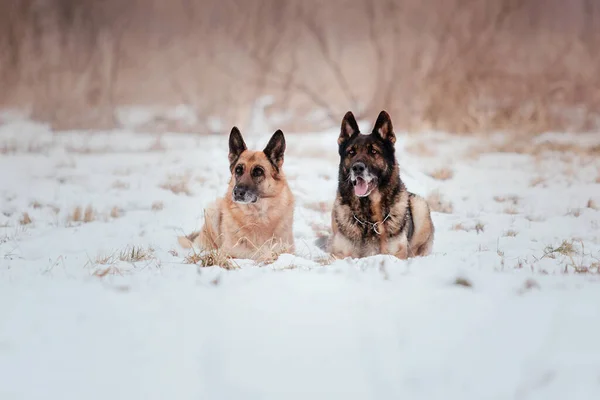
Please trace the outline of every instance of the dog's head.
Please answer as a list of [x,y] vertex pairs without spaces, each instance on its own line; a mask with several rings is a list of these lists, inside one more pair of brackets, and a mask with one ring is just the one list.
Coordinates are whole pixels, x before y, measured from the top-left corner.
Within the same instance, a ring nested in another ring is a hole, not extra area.
[[229,139],[229,160],[233,186],[232,195],[232,200],[237,203],[244,204],[255,203],[262,198],[276,197],[281,185],[281,169],[283,164],[286,145],[284,136],[281,130],[277,130],[273,135],[263,151],[254,151],[248,150],[238,127],[232,127]]
[[378,188],[387,185],[395,172],[396,162],[394,145],[396,140],[390,117],[386,111],[381,111],[371,134],[365,135],[360,133],[359,128],[352,112],[347,112],[342,121],[340,134],[338,141],[340,158],[339,173],[339,185],[351,185],[356,196],[365,197]]

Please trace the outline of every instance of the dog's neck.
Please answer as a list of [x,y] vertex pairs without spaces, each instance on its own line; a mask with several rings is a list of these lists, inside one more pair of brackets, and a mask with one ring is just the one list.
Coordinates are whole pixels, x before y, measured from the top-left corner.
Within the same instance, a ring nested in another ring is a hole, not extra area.
[[[338,191],[342,200],[342,204],[348,205],[356,217],[362,221],[373,223],[381,222],[380,218],[390,214],[393,205],[402,191],[406,190],[403,182],[400,177],[398,165],[395,164],[391,174],[388,179],[380,179],[376,188],[367,196],[363,197],[359,197],[354,194],[354,189],[351,183],[345,179],[339,180],[338,187]],[[373,212],[375,208],[378,212]]]

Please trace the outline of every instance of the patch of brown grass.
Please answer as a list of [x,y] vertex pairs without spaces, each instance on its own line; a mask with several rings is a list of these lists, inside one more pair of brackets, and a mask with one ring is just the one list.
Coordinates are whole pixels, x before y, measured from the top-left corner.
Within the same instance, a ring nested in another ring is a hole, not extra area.
[[23,225],[28,225],[32,223],[32,220],[27,212],[23,212],[22,216],[19,221],[20,224]]
[[471,229],[466,228],[462,223],[457,223],[452,226],[451,229],[455,231],[465,231],[467,232]]
[[122,216],[122,210],[115,206],[111,209],[110,216],[112,218],[118,218]]
[[447,213],[449,214],[453,212],[453,206],[451,202],[444,200],[443,196],[438,190],[434,190],[427,196],[426,200],[430,207],[432,211],[443,213]]
[[599,206],[598,205],[594,200],[590,198],[587,203],[587,208],[589,208],[597,211],[600,210]]
[[69,218],[70,221],[73,222],[78,222],[82,221],[82,210],[80,206],[76,206]]
[[435,170],[428,175],[432,177],[432,178],[443,181],[451,179],[453,176],[453,170],[449,168],[440,168]]
[[182,176],[170,176],[166,182],[160,185],[160,189],[168,190],[175,194],[184,194],[190,197],[192,194],[189,187],[189,183],[190,179],[189,175],[184,175]]
[[504,213],[507,214],[511,215],[515,215],[519,213],[516,207],[510,206],[512,207],[508,207],[503,210]]
[[227,270],[231,270],[239,268],[239,266],[233,262],[231,258],[219,250],[209,250],[203,251],[198,253],[194,251],[188,255],[184,259],[184,263],[189,264],[194,264],[203,267],[218,266]]
[[516,237],[518,234],[518,232],[513,230],[509,230],[505,232],[503,236],[506,237]]
[[544,253],[542,258],[546,257],[555,259],[557,254],[570,257],[578,253],[574,245],[574,241],[572,240],[570,241],[564,240],[560,245],[556,247],[548,246],[544,249]]
[[461,286],[463,287],[470,288],[473,286],[471,281],[466,278],[462,277],[458,277],[454,280],[453,284],[457,286]]
[[91,205],[88,205],[85,210],[84,213],[83,218],[83,222],[88,223],[94,221],[96,217],[95,212]]
[[124,182],[119,180],[117,180],[112,184],[112,188],[124,190],[125,189],[129,189],[130,186],[129,183]]
[[152,211],[158,211],[163,209],[164,207],[164,203],[160,201],[157,201],[152,203],[151,208]]
[[566,215],[577,217],[579,217],[582,213],[582,212],[581,208],[573,208],[575,209],[570,209],[568,210]]
[[32,201],[34,202],[31,202],[30,207],[34,208],[35,209],[39,209],[43,207],[43,206],[40,202],[36,201]]
[[546,179],[542,177],[536,177],[530,181],[530,187],[536,187],[541,185],[545,183],[546,181]]
[[514,205],[516,205],[519,203],[520,199],[521,198],[515,195],[511,195],[509,196],[494,196],[494,201],[501,203],[510,202]]

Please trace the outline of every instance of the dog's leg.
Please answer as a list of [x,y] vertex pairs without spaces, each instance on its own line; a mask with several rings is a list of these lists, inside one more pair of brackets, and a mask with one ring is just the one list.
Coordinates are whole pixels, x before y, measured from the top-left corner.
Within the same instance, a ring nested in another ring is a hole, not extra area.
[[348,239],[344,236],[338,232],[339,233],[334,234],[332,239],[331,246],[331,252],[335,257],[339,259],[343,259],[347,257],[357,257],[359,254],[355,254],[356,250],[354,244]]
[[219,248],[221,243],[220,224],[221,217],[220,210],[215,205],[205,209],[205,221],[200,233],[193,242],[205,250],[214,250]]

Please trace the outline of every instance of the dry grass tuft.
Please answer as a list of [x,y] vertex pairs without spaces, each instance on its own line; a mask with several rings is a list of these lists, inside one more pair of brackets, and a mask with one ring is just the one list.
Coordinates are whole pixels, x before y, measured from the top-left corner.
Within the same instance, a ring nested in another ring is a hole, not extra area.
[[129,189],[130,186],[129,183],[124,182],[119,180],[117,180],[112,184],[112,188],[125,190],[123,189]]
[[589,199],[587,203],[587,208],[589,208],[597,211],[600,210],[600,208],[596,202],[592,199]]
[[35,209],[39,209],[43,207],[43,206],[40,202],[36,201],[33,201],[30,205],[31,207]]
[[477,222],[475,226],[475,229],[478,234],[481,233],[485,232],[484,231],[485,224],[481,222]]
[[138,246],[132,246],[125,249],[120,252],[118,257],[120,261],[129,262],[135,262],[147,260],[152,258],[154,251],[154,249],[150,247],[149,248],[145,248]]
[[503,236],[506,237],[514,237],[518,235],[518,232],[513,230],[509,230],[505,232]]
[[462,223],[457,223],[452,226],[451,229],[455,231],[465,231],[467,232],[471,229],[466,228]]
[[536,187],[545,184],[546,180],[546,179],[542,177],[538,177],[533,179],[530,181],[530,187]]
[[32,223],[32,220],[27,212],[23,212],[22,216],[19,221],[20,224],[23,225],[28,225]]
[[434,190],[428,195],[426,200],[430,207],[432,211],[443,213],[447,213],[449,214],[453,212],[453,206],[451,202],[444,200],[442,194],[438,190]]
[[516,205],[519,203],[520,199],[521,198],[515,195],[511,195],[509,196],[494,196],[494,201],[501,203],[510,202],[514,205]]
[[164,207],[164,203],[160,201],[157,201],[152,203],[151,208],[154,211],[158,211],[163,209]]
[[73,211],[74,212],[70,215],[69,220],[72,222],[80,222],[82,219],[82,211],[81,207],[77,206]]
[[546,220],[546,218],[542,216],[534,216],[530,215],[525,217],[528,221],[533,222],[542,222]]
[[88,205],[84,211],[83,222],[87,223],[91,222],[95,220],[95,212],[91,205]]
[[431,174],[428,175],[437,180],[441,180],[443,181],[451,179],[453,176],[453,170],[449,168],[439,168],[430,173]]
[[577,254],[577,251],[574,245],[574,241],[572,239],[571,241],[563,240],[563,242],[557,247],[548,246],[544,249],[544,253],[542,257],[555,258],[557,254],[570,257]]
[[462,277],[457,277],[453,283],[454,285],[459,286],[470,288],[473,286],[471,281],[466,278]]
[[240,267],[232,261],[232,259],[219,250],[209,250],[198,253],[194,251],[184,258],[184,263],[189,264],[194,264],[203,267],[218,266],[227,270],[232,270]]
[[111,218],[118,218],[122,216],[122,212],[118,207],[114,206],[111,210],[110,214]]
[[580,208],[573,208],[575,209],[570,209],[568,210],[566,215],[572,216],[575,217],[579,217],[582,213],[582,209]]
[[511,206],[504,209],[503,212],[506,214],[513,215],[517,215],[519,213],[516,207]]
[[83,212],[82,207],[78,206],[74,208],[72,213],[68,216],[67,221],[70,222],[81,222],[88,223],[93,221],[96,219],[96,215],[95,211],[91,205],[88,205]]
[[189,183],[190,179],[189,175],[185,175],[181,176],[169,176],[168,181],[160,185],[161,189],[168,190],[175,194],[184,194],[190,197],[192,194],[189,187]]

